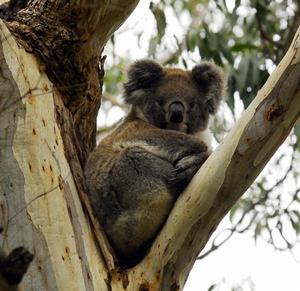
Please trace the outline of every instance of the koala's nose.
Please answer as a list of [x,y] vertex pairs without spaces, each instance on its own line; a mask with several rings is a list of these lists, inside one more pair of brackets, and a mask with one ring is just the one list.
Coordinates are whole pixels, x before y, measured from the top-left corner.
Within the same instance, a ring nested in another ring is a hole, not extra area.
[[176,123],[180,123],[183,121],[184,117],[184,109],[185,111],[184,105],[180,102],[177,101],[172,103],[169,106],[169,121],[172,122]]

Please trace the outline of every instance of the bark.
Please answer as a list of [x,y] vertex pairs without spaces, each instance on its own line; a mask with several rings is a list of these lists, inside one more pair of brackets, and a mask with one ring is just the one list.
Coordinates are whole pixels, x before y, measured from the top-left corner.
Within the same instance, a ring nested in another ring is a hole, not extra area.
[[1,171],[1,207],[2,245],[7,251],[19,246],[25,246],[33,253],[35,257],[23,282],[25,290],[66,290],[67,285],[71,290],[92,290],[93,286],[105,286],[106,274],[102,267],[102,260],[94,243],[92,232],[81,206],[71,171],[65,156],[65,150],[62,140],[62,136],[56,120],[53,86],[37,62],[34,56],[28,54],[17,44],[1,22],[1,122],[1,159],[0,163]]
[[167,221],[145,258],[136,266],[128,270],[119,268],[113,252],[93,215],[86,196],[82,169],[87,155],[95,146],[96,116],[100,103],[104,60],[100,53],[109,36],[125,20],[138,1],[78,1],[46,1],[42,0],[22,1],[15,0],[1,6],[0,14],[4,22],[0,23],[1,32],[0,61],[0,173],[0,216],[2,245],[7,251],[19,246],[25,246],[35,257],[23,281],[24,290],[182,290],[193,263],[219,222],[253,181],[288,134],[300,113],[300,28],[285,57],[231,132],[196,175],[186,191],[180,196]]
[[88,153],[95,146],[96,126],[96,117],[100,103],[104,59],[101,55],[102,48],[111,34],[126,18],[139,1],[90,1],[13,1],[0,7],[0,14],[5,23],[1,21],[0,74],[1,89],[0,108],[0,170],[2,174],[0,182],[0,202],[2,234],[1,239],[3,248],[8,252],[18,246],[27,247],[35,256],[23,283],[25,290],[107,290],[109,278],[108,269],[114,268],[113,253],[101,232],[97,222],[91,215],[91,209],[85,194],[82,167]]

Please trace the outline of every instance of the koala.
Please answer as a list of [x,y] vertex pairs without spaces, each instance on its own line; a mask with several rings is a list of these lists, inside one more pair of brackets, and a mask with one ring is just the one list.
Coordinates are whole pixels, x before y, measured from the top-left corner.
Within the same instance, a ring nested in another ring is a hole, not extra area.
[[103,139],[96,149],[89,155],[84,171],[90,199],[94,214],[102,226],[121,264],[129,266],[135,264],[143,257],[166,220],[177,198],[184,190],[192,178],[207,158],[211,152],[210,135],[208,128],[209,118],[216,113],[222,97],[224,88],[224,79],[222,69],[210,62],[204,62],[196,66],[190,71],[173,68],[165,68],[152,60],[142,60],[135,62],[128,70],[128,80],[124,85],[124,101],[132,106],[128,115],[119,126]]

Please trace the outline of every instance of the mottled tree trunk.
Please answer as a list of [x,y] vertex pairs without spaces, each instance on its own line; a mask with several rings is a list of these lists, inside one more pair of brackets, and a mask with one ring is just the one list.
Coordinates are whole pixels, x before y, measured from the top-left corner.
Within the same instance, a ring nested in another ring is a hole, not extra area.
[[289,51],[232,131],[199,171],[187,189],[178,200],[164,227],[156,239],[146,257],[136,266],[130,269],[119,268],[114,254],[92,213],[86,194],[82,171],[87,155],[95,147],[96,116],[100,106],[104,59],[101,54],[102,49],[112,32],[116,30],[136,6],[137,0],[127,1],[123,0],[107,1],[77,0],[69,1],[41,0],[21,1],[16,0],[1,6],[0,83],[0,221],[2,249],[9,251],[19,246],[26,247],[35,257],[22,283],[24,290],[144,290],[182,290],[190,270],[197,256],[220,221],[252,182],[287,135],[300,114],[300,93],[299,89],[300,67],[300,30],[296,35]]
[[113,252],[107,243],[97,223],[91,215],[91,209],[86,198],[82,169],[88,154],[95,146],[96,126],[96,117],[100,106],[104,59],[101,55],[102,49],[110,35],[121,25],[138,3],[138,0],[124,1],[54,1],[35,0],[31,1],[12,1],[2,4],[0,10],[1,22],[0,67],[0,174],[0,209],[2,233],[1,238],[2,248],[8,252],[18,246],[25,246],[35,257],[23,281],[24,290],[109,290],[110,273],[107,271],[114,268]]

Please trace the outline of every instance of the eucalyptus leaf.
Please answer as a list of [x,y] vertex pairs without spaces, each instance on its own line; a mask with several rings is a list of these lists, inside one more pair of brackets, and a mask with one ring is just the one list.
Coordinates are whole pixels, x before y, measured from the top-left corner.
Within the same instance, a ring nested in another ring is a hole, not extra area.
[[294,134],[296,135],[297,139],[297,148],[299,152],[300,150],[300,118],[296,123],[294,129]]
[[257,50],[258,48],[258,46],[248,43],[239,43],[235,44],[235,45],[231,47],[231,51],[234,52],[243,52],[251,50]]
[[166,17],[164,11],[158,6],[160,5],[154,5],[152,1],[150,5],[150,10],[151,10],[154,16],[156,21],[157,31],[158,32],[157,43],[160,43],[161,41],[161,40],[165,34],[166,26],[167,26]]

